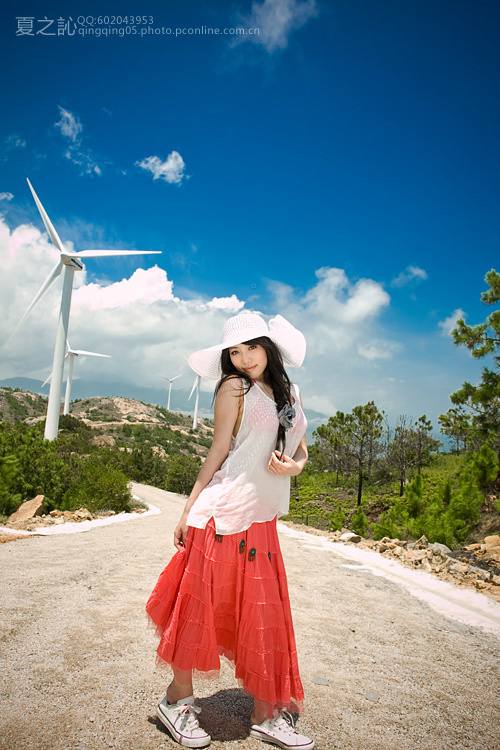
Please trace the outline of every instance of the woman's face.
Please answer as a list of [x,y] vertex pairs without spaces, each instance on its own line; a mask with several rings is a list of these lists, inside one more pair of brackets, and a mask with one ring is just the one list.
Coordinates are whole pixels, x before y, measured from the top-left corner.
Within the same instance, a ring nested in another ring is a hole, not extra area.
[[247,345],[243,343],[232,347],[229,350],[231,362],[238,371],[246,372],[253,380],[262,380],[268,362],[266,350],[260,344],[253,344]]

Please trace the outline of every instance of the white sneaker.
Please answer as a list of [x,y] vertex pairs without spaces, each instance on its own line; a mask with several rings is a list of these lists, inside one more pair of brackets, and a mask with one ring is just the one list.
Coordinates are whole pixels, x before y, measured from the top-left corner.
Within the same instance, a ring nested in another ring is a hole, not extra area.
[[159,704],[156,711],[158,717],[174,739],[181,745],[191,748],[198,748],[205,747],[211,743],[211,737],[200,726],[196,715],[202,710],[194,705],[194,695],[172,704],[168,703],[166,697]]
[[288,711],[283,710],[271,720],[267,719],[260,724],[253,724],[250,731],[250,736],[275,745],[285,750],[312,750],[314,747],[314,741],[307,737],[300,734],[295,730],[293,717]]

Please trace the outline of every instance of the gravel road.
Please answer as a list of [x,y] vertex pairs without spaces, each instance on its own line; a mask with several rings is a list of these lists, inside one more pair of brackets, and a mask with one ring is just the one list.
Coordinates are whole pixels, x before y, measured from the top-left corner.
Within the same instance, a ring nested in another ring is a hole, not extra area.
[[[159,574],[173,553],[172,534],[185,499],[174,494],[135,484],[134,493],[161,509],[162,514],[97,528],[87,533],[30,538],[0,546],[2,587],[0,692],[0,750],[165,750],[177,747],[157,720],[154,706],[164,695],[169,673],[155,668],[156,637],[147,627],[144,606]],[[285,533],[280,534],[286,564],[306,702],[299,729],[315,738],[318,750],[348,749],[355,750],[497,750],[500,746],[500,637],[441,615],[396,581],[377,576],[339,554]],[[236,686],[231,668],[223,663],[220,681],[198,681],[197,686],[202,723],[212,736],[214,750],[258,750],[268,746],[248,737],[250,701]]]

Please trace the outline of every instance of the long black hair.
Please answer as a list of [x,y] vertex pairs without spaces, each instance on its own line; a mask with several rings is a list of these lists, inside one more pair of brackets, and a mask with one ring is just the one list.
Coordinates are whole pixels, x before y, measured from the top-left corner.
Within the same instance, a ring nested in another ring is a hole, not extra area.
[[[267,356],[267,366],[263,375],[264,381],[272,390],[278,414],[286,404],[292,405],[291,388],[291,382],[284,368],[283,359],[280,351],[276,344],[267,336],[262,336],[243,342],[246,346],[259,345],[265,349]],[[254,385],[254,381],[248,373],[239,370],[233,365],[230,355],[230,348],[225,348],[221,354],[221,362],[222,376],[215,389],[214,398],[225,381],[237,377],[245,381],[245,395]],[[276,450],[283,452],[285,447],[286,429],[279,423],[276,444]]]

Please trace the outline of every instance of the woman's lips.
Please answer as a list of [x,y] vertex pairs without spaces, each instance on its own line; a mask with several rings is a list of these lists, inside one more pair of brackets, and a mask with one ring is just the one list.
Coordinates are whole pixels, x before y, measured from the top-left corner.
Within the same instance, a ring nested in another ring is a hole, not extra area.
[[253,367],[247,368],[246,369],[247,372],[251,372],[252,370],[256,368],[256,366],[251,366]]

